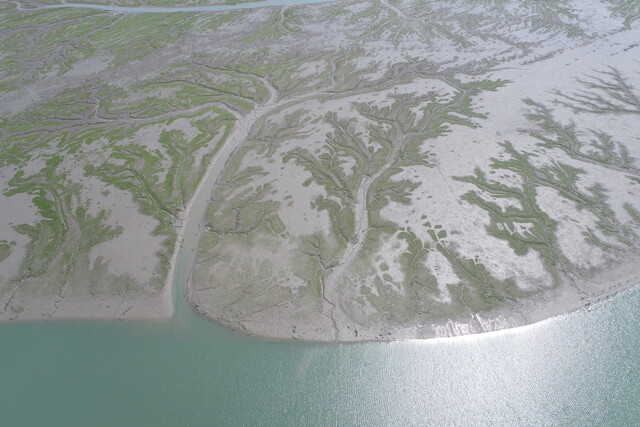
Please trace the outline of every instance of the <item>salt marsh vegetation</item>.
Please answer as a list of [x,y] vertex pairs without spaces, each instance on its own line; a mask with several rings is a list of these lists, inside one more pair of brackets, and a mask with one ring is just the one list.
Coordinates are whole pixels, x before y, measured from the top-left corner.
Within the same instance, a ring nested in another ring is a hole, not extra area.
[[[402,339],[496,329],[529,322],[591,304],[637,279],[640,168],[635,120],[640,112],[638,81],[632,59],[638,51],[635,2],[581,4],[568,1],[442,1],[351,1],[210,13],[132,14],[94,10],[21,8],[3,2],[0,81],[3,142],[0,149],[2,205],[24,210],[24,223],[15,223],[15,215],[0,215],[0,265],[12,274],[0,274],[1,318],[168,316],[171,312],[171,271],[180,250],[185,221],[202,221],[187,297],[201,314],[247,333],[287,339],[330,340]],[[192,218],[190,208],[195,198],[211,198],[204,218]],[[216,180],[211,195],[200,192],[204,180]]]

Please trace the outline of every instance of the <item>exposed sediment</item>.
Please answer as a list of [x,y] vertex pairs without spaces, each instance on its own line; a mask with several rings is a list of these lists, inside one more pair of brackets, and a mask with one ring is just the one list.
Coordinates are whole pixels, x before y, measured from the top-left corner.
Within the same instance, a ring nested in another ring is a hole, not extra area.
[[[199,238],[186,295],[201,314],[243,332],[272,338],[330,341],[386,340],[443,336],[486,331],[526,324],[592,304],[637,283],[640,252],[640,152],[636,122],[640,111],[640,81],[633,62],[638,52],[637,8],[574,2],[362,2],[354,1],[227,12],[160,15],[52,8],[30,10],[5,4],[4,38],[11,73],[2,75],[2,118],[6,144],[0,147],[0,320],[73,317],[166,317],[172,315],[172,287],[177,259],[190,259],[192,248],[183,247],[185,224],[200,223]],[[203,200],[210,199],[203,219],[198,213]]]

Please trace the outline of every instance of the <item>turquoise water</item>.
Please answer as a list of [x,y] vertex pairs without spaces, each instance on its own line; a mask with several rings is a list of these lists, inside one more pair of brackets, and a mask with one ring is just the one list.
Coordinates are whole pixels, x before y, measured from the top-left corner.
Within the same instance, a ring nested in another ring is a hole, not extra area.
[[195,425],[263,425],[276,426],[477,424],[488,425],[577,425],[590,424],[623,425],[636,424],[640,418],[640,322],[637,312],[640,305],[640,291],[632,290],[588,311],[505,332],[452,339],[419,342],[350,344],[346,345],[263,342],[241,336],[188,312],[168,322],[59,322],[0,325],[0,424],[4,426]]

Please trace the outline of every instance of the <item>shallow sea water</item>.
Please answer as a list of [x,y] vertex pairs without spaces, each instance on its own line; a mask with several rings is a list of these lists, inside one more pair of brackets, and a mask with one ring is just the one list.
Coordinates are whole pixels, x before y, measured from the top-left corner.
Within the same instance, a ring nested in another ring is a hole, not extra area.
[[168,322],[65,322],[0,324],[0,424],[5,426],[194,425],[267,425],[271,426],[390,425],[633,425],[640,421],[640,293],[636,288],[594,308],[522,328],[495,333],[449,339],[387,343],[341,344],[313,344],[258,341],[235,333],[187,311]]

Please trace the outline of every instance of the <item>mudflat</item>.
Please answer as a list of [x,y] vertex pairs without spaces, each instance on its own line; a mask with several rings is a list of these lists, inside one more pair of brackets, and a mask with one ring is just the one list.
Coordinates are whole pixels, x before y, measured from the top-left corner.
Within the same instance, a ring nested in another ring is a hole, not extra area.
[[[640,128],[640,75],[637,71],[640,5],[603,2],[382,2],[340,2],[170,14],[72,8],[46,8],[34,3],[3,3],[3,59],[11,70],[3,74],[0,98],[4,144],[0,148],[0,320],[77,317],[167,317],[172,315],[172,279],[177,259],[192,255],[182,243],[187,222],[200,225],[186,296],[202,315],[246,333],[274,338],[330,341],[385,340],[445,336],[488,331],[522,325],[587,306],[638,283],[640,238]],[[206,210],[192,207],[206,201]]]

